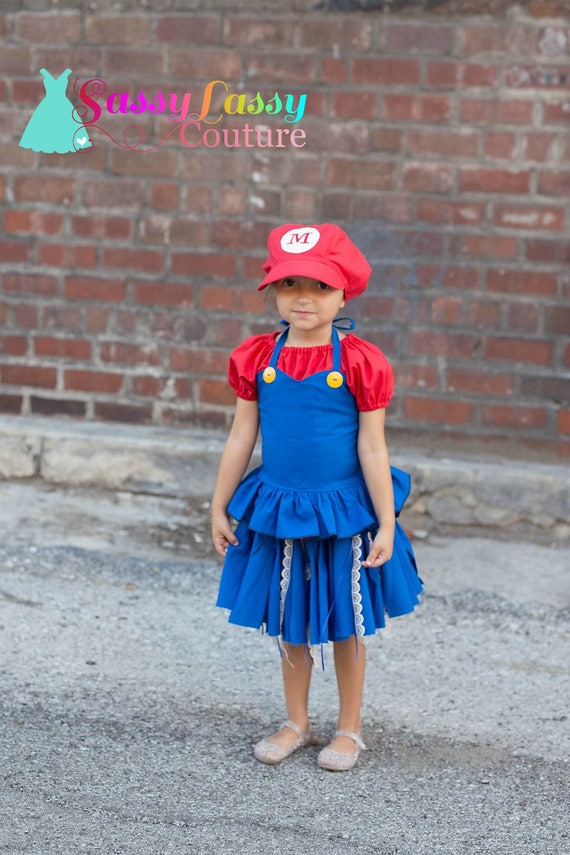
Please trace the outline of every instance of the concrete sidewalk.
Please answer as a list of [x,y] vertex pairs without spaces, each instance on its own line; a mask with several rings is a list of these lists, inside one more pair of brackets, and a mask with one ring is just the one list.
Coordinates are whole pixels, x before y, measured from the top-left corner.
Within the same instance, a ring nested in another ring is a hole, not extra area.
[[[78,487],[92,487],[182,498],[210,496],[213,487],[217,465],[226,436],[213,431],[182,428],[175,429],[2,416],[0,420],[0,480],[39,478],[47,483]],[[413,491],[406,508],[406,517],[416,531],[451,533],[456,530],[540,539],[544,542],[570,542],[570,467],[565,463],[548,463],[504,458],[482,453],[471,455],[454,451],[440,442],[432,452],[411,448],[392,451],[392,462],[412,474]]]

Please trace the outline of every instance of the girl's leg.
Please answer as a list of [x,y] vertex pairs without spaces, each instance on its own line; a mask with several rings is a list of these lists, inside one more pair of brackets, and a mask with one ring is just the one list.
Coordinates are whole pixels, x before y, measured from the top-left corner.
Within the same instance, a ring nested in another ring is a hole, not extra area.
[[[365,646],[362,641],[353,636],[343,641],[334,643],[334,658],[339,697],[339,706],[338,729],[342,729],[359,734],[361,725],[360,713],[363,694],[365,670]],[[354,742],[347,737],[336,736],[330,746],[335,751],[350,753],[354,752]]]
[[[287,718],[297,724],[303,731],[307,731],[309,727],[308,708],[309,689],[312,671],[312,662],[307,645],[291,645],[283,643],[282,669],[284,690],[287,713]],[[285,748],[298,740],[298,736],[291,728],[282,728],[279,732],[269,737],[268,741]]]

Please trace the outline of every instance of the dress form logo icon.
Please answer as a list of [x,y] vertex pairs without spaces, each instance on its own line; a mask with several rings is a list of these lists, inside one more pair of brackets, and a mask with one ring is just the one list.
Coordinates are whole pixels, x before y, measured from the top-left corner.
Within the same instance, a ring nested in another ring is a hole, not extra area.
[[291,229],[282,236],[280,242],[281,248],[284,252],[296,254],[307,252],[315,246],[320,238],[320,233],[317,228],[309,227],[301,229]]
[[39,72],[42,76],[46,94],[33,113],[19,142],[20,147],[43,153],[65,153],[86,150],[93,147],[86,127],[74,118],[75,108],[65,94],[71,69],[67,69],[55,79],[44,67]]

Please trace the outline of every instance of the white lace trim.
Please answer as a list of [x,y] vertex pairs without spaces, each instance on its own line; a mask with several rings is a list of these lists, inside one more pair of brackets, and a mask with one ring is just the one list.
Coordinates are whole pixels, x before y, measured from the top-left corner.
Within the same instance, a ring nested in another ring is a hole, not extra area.
[[282,566],[280,586],[280,633],[283,634],[284,617],[285,601],[290,583],[292,555],[293,553],[293,539],[285,539],[284,544]]
[[355,635],[360,638],[365,634],[363,614],[362,613],[362,598],[360,586],[360,579],[362,555],[362,538],[360,534],[352,537],[352,553],[353,557],[352,574],[351,578],[352,582],[352,599],[355,623]]

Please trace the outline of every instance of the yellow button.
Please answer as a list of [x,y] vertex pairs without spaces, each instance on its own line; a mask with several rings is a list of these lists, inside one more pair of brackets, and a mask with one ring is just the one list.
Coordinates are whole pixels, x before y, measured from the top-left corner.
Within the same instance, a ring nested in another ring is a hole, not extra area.
[[339,388],[343,383],[343,376],[340,372],[332,371],[327,376],[326,381],[328,385],[332,388]]
[[267,383],[271,383],[275,380],[276,376],[276,372],[274,368],[268,365],[263,372],[263,380]]

